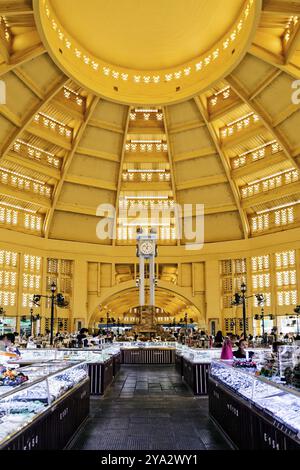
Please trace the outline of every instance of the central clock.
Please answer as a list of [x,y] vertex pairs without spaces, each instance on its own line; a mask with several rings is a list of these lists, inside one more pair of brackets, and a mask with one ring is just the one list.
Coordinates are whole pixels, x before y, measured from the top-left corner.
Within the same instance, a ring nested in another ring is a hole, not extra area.
[[140,253],[145,256],[153,255],[154,253],[154,244],[150,241],[147,240],[140,243]]

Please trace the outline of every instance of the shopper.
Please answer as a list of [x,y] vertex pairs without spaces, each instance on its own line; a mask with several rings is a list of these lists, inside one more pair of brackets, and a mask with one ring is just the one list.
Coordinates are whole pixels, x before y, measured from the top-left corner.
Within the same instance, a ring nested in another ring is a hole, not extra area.
[[[246,341],[242,339],[241,339],[238,344],[238,348],[237,351],[233,352],[233,356],[237,359],[247,359],[247,354],[246,349],[248,345]],[[254,354],[254,352],[250,351],[248,353],[248,358],[251,359]]]
[[229,360],[233,359],[232,345],[231,341],[227,336],[224,340],[221,353],[221,359],[224,360]]
[[219,330],[216,335],[215,338],[214,343],[214,347],[221,348],[223,344],[223,336],[222,331]]
[[78,346],[81,347],[87,347],[88,345],[88,341],[87,336],[88,330],[86,328],[82,328],[77,336]]

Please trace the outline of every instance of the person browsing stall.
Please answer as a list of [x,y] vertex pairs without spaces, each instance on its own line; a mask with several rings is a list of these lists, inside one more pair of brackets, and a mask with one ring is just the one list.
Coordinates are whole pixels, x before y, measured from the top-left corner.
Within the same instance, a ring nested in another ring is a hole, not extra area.
[[[237,351],[234,352],[233,355],[236,359],[247,359],[247,354],[246,349],[248,345],[246,341],[242,339],[241,339],[238,344],[238,348]],[[248,354],[248,358],[251,359],[254,354],[254,352],[253,351],[249,351]]]

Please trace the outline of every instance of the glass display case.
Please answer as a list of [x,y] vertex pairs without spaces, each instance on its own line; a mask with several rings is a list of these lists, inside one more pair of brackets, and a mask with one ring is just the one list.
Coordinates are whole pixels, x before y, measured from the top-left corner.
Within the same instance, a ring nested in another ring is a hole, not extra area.
[[[281,378],[283,378],[289,382],[289,377],[292,383],[292,375],[295,368],[299,367],[300,361],[300,345],[283,345],[278,348],[279,360],[279,373]],[[298,387],[300,389],[300,383]]]
[[88,378],[87,364],[83,362],[75,362],[68,364],[60,362],[42,363],[20,369],[29,377],[29,381],[22,385],[17,387],[5,387],[5,390],[1,390],[0,401],[0,448],[5,447],[6,442],[14,438],[15,435],[30,425],[45,412],[60,398],[69,390],[81,383]]
[[89,348],[85,349],[81,348],[75,349],[27,349],[21,350],[21,357],[18,359],[14,359],[8,362],[15,364],[33,364],[37,362],[46,362],[56,360],[79,360],[89,362],[102,363],[111,357],[120,353],[120,345],[112,345],[102,349],[97,349]]
[[210,349],[196,350],[186,347],[184,349],[180,350],[180,353],[183,358],[189,361],[194,364],[199,363],[210,363],[214,359],[220,359],[221,351],[221,349]]
[[281,384],[261,376],[257,376],[255,370],[247,370],[234,367],[234,361],[212,361],[210,371],[210,377],[222,384],[237,395],[244,399],[253,406],[280,422],[288,429],[300,437],[300,393]]

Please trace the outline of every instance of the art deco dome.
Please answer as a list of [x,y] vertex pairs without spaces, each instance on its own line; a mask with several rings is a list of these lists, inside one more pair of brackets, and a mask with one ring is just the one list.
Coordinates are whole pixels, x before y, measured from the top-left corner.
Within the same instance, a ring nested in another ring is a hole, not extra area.
[[[292,103],[293,82],[300,77],[299,4],[295,2],[229,0],[225,2],[203,0],[183,2],[171,0],[146,2],[132,1],[130,7],[122,1],[68,0],[16,1],[0,1],[0,74],[7,93],[6,104],[0,106],[1,179],[0,220],[3,233],[10,230],[46,238],[107,245],[123,245],[134,239],[134,228],[124,225],[116,213],[116,240],[99,240],[95,229],[101,217],[96,208],[103,203],[116,205],[116,201],[144,206],[156,204],[172,208],[173,204],[202,203],[205,207],[205,243],[245,239],[297,227],[300,221],[300,185],[299,181],[300,123],[300,105]],[[186,240],[176,241],[176,218],[171,216],[169,224],[159,228],[160,245],[184,244]]]

